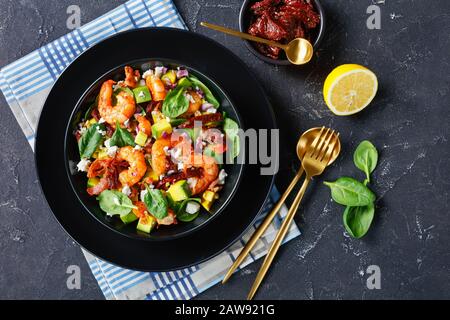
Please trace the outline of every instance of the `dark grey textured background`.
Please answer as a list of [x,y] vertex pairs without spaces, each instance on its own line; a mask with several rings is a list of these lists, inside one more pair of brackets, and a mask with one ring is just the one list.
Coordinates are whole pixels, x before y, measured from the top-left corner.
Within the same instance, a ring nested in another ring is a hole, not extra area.
[[[323,179],[333,179],[343,175],[363,177],[352,165],[352,152],[359,141],[370,138],[380,151],[380,163],[374,175],[374,188],[379,197],[375,222],[368,235],[362,240],[352,240],[344,234],[341,220],[342,208],[329,200],[329,191],[319,183],[313,184],[297,217],[303,235],[282,248],[257,297],[276,299],[401,299],[450,298],[449,168],[450,28],[450,3],[446,0],[358,0],[322,0],[328,16],[327,35],[315,59],[307,67],[277,67],[263,63],[251,55],[239,40],[201,28],[197,24],[203,20],[237,28],[239,9],[242,1],[194,0],[174,0],[191,30],[205,34],[219,41],[239,55],[257,75],[272,99],[281,130],[282,167],[277,179],[279,188],[285,187],[299,165],[293,152],[298,135],[312,126],[329,125],[341,131],[343,151],[339,160]],[[102,295],[86,264],[79,248],[59,226],[53,217],[38,187],[32,152],[2,95],[0,99],[0,180],[3,186],[0,198],[0,298],[103,299]],[[112,0],[95,1],[67,0],[2,0],[0,6],[0,66],[4,66],[48,42],[66,33],[66,7],[77,3],[82,9],[82,22],[85,23],[126,1]],[[341,118],[332,115],[324,105],[321,93],[324,79],[334,66],[348,62],[367,65],[378,74],[380,85],[378,96],[369,108],[356,116]],[[200,295],[200,299],[244,298],[261,263],[255,263],[236,276],[225,286],[217,286]],[[379,2],[382,12],[382,29],[373,31],[366,29],[366,8],[373,2]],[[367,290],[364,270],[371,264],[379,265],[382,273],[382,290]],[[70,291],[66,287],[66,268],[73,263],[82,267],[82,289]]]

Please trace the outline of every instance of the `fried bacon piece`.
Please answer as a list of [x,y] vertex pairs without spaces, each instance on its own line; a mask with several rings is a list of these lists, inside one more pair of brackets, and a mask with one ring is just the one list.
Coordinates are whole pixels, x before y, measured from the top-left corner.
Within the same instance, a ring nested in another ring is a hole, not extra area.
[[221,113],[213,113],[209,114],[205,114],[193,117],[179,126],[179,128],[193,128],[195,124],[195,122],[201,122],[203,128],[204,127],[213,127],[215,126],[223,120],[223,117]]
[[102,159],[103,160],[98,159],[93,162],[89,168],[87,176],[89,178],[100,177],[99,183],[93,187],[87,189],[88,195],[97,195],[107,189],[115,189],[120,186],[119,177],[119,173],[129,167],[129,163],[125,161],[121,161],[112,158]]

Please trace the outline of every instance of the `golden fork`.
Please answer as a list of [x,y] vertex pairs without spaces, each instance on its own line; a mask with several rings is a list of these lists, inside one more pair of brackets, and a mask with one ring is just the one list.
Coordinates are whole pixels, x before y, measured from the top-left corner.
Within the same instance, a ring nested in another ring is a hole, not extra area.
[[323,172],[332,157],[334,149],[339,140],[338,137],[333,130],[327,129],[325,133],[318,136],[307,150],[302,162],[302,166],[307,175],[301,188],[297,194],[275,238],[269,250],[247,298],[249,301],[253,298],[269,268],[279,248],[289,229],[296,212],[312,177],[319,175]]
[[[252,249],[253,249],[259,239],[265,232],[282,206],[289,195],[300,179],[304,172],[303,168],[302,165],[283,194],[263,221],[248,241],[232,265],[229,269],[222,282],[223,284],[227,282],[234,272],[244,260]],[[325,129],[324,127],[320,128],[311,128],[301,135],[297,145],[297,153],[300,161],[302,161],[308,146],[312,144],[314,140],[322,135]],[[333,163],[337,157],[340,151],[340,144],[337,144],[330,160],[329,164]]]

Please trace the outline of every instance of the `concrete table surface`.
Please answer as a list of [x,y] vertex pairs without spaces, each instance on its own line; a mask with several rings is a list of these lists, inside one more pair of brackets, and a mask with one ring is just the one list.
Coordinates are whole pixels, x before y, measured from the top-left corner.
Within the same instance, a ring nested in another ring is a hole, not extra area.
[[[328,26],[326,36],[313,61],[305,67],[278,67],[264,63],[253,56],[240,40],[199,27],[202,20],[237,28],[241,1],[195,0],[175,0],[176,5],[191,30],[204,34],[220,42],[242,58],[265,87],[272,101],[281,131],[280,151],[282,160],[277,182],[279,189],[286,187],[299,164],[294,153],[297,136],[309,127],[327,125],[341,131],[343,149],[339,160],[323,178],[331,180],[343,175],[363,178],[352,162],[352,151],[361,140],[370,139],[380,151],[379,165],[373,176],[373,187],[378,196],[375,221],[367,236],[361,240],[353,240],[344,233],[341,207],[331,201],[329,191],[318,180],[309,191],[296,219],[303,235],[284,246],[256,298],[275,299],[410,299],[450,298],[450,219],[449,215],[450,157],[449,129],[450,73],[450,4],[445,0],[419,1],[397,0],[349,0],[343,1],[321,0],[326,10]],[[0,99],[0,180],[3,186],[0,195],[0,298],[15,299],[104,299],[78,247],[56,222],[39,189],[32,152],[2,95]],[[0,67],[5,65],[66,33],[67,7],[73,4],[80,5],[82,23],[88,22],[125,1],[72,1],[3,0],[0,6]],[[376,99],[364,112],[352,117],[337,117],[331,114],[323,103],[322,92],[323,81],[332,68],[343,63],[358,63],[370,67],[379,77],[380,89]],[[245,297],[259,268],[260,261],[242,271],[225,286],[218,285],[199,295],[199,299],[236,299]],[[381,30],[370,30],[366,27],[367,7],[376,2],[381,10]],[[68,265],[81,266],[82,282],[80,290],[69,290],[66,285]],[[381,289],[369,290],[366,285],[367,269],[371,265],[378,265],[381,271]]]

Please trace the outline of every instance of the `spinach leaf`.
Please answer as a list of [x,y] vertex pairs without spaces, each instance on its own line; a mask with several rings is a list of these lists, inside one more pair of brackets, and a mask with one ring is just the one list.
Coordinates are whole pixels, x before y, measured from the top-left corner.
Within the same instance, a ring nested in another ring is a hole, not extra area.
[[132,204],[132,202],[126,195],[119,191],[113,190],[105,190],[96,198],[99,202],[100,208],[105,212],[110,215],[116,215],[125,216],[131,212],[131,210],[137,208],[137,207]]
[[200,80],[195,77],[191,75],[188,78],[194,87],[197,87],[202,90],[205,95],[206,100],[210,103],[216,108],[218,108],[220,105],[219,101],[217,100],[207,86],[200,81]]
[[186,112],[189,106],[189,99],[185,95],[185,88],[179,86],[174,89],[168,93],[164,100],[162,108],[162,113],[166,116],[171,118],[175,118],[182,114]]
[[370,227],[374,216],[375,208],[374,203],[364,206],[352,207],[348,206],[344,212],[343,216],[343,220],[345,228],[350,235],[355,238],[362,238],[366,234]]
[[342,177],[334,182],[325,182],[323,183],[331,188],[331,194],[334,201],[342,205],[351,206],[365,206],[369,205],[375,201],[375,194],[366,186],[362,183],[352,178],[346,177]]
[[199,202],[197,203],[201,204],[201,200],[198,198],[190,198],[183,200],[177,212],[177,218],[179,221],[186,222],[190,222],[196,219],[198,216],[201,210],[200,209],[197,213],[191,214],[186,212],[185,209],[188,203],[188,202],[192,201]]
[[158,219],[164,219],[168,214],[168,203],[166,198],[161,190],[157,189],[151,189],[147,187],[147,192],[144,198],[144,202],[146,206],[150,213]]
[[95,123],[88,128],[81,137],[78,142],[79,152],[81,158],[90,158],[97,148],[103,141],[103,136],[100,132],[105,130],[104,124]]
[[121,128],[119,123],[117,120],[116,125],[116,129],[110,140],[110,146],[116,146],[120,148],[126,146],[135,146],[135,143],[133,138],[131,134],[128,130]]
[[228,138],[228,144],[230,145],[229,152],[227,152],[227,153],[231,159],[232,160],[233,160],[239,155],[240,151],[240,138],[238,134],[239,125],[233,120],[229,118],[225,118],[224,120],[223,129],[226,134]]
[[378,158],[378,154],[377,150],[374,146],[370,141],[365,140],[360,143],[354,153],[354,157],[353,158],[355,166],[366,174],[366,181],[370,183],[370,175],[374,170],[377,164]]
[[229,118],[224,118],[223,129],[227,135],[231,138],[238,135],[238,131],[239,127],[237,123],[233,120]]

